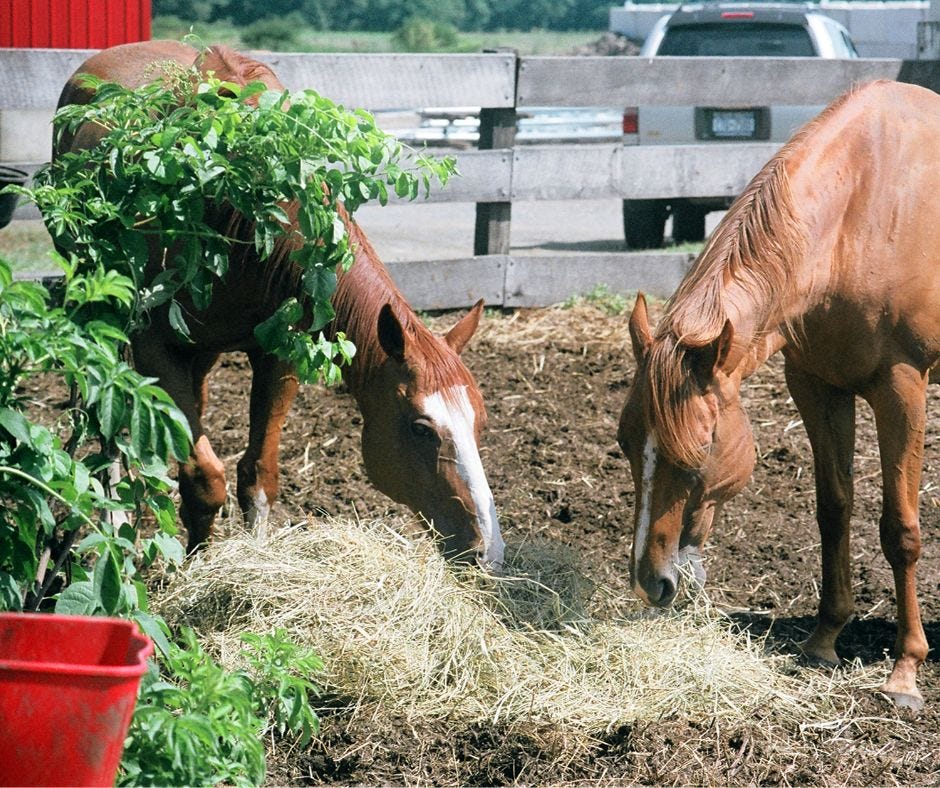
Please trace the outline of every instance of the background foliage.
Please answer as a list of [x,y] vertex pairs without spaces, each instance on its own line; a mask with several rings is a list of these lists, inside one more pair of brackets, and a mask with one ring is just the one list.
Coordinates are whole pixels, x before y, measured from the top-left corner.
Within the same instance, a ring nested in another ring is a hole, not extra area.
[[569,30],[606,29],[611,0],[412,0],[404,4],[398,0],[270,0],[262,4],[248,0],[153,0],[153,14],[158,15],[173,15],[190,22],[213,22],[225,20],[239,26],[295,14],[300,22],[321,30],[385,31],[397,29],[414,17],[451,25],[463,31],[514,30],[526,31],[536,29]]

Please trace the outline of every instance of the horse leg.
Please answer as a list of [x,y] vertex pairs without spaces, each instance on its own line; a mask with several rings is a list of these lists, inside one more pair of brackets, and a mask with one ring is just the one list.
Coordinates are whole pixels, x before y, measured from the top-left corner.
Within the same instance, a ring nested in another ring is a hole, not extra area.
[[803,420],[813,451],[818,523],[821,540],[822,585],[817,624],[812,634],[801,646],[803,652],[812,659],[832,664],[838,663],[835,645],[838,635],[852,617],[854,605],[851,583],[850,544],[850,520],[852,512],[854,492],[852,467],[855,443],[855,396],[802,371],[787,363],[785,368],[788,387]]
[[894,668],[882,689],[897,705],[918,710],[923,707],[923,699],[916,685],[917,669],[927,656],[928,646],[922,625],[916,591],[916,564],[921,552],[918,503],[923,456],[926,415],[926,374],[908,365],[898,364],[891,369],[885,380],[875,387],[868,398],[874,411],[879,443],[884,488],[880,532],[882,550],[892,568],[896,590],[898,618]]
[[238,499],[249,528],[263,528],[278,492],[278,458],[281,430],[298,388],[296,373],[290,364],[262,351],[248,353],[253,372],[250,405],[249,443],[237,466],[237,487]]
[[[194,445],[190,458],[179,467],[180,518],[188,533],[187,551],[191,553],[208,538],[216,515],[226,498],[224,470],[222,463],[215,454],[202,428],[200,416],[205,402],[205,377],[211,367],[205,354],[186,354],[176,351],[160,342],[139,338],[133,342],[134,363],[138,371],[145,376],[155,377],[187,419],[193,436]],[[197,382],[196,373],[201,377]]]

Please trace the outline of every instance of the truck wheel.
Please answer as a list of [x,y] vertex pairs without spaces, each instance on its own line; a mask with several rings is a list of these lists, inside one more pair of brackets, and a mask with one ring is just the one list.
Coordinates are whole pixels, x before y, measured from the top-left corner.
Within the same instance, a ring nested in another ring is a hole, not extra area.
[[674,206],[672,210],[673,226],[672,231],[674,243],[678,244],[682,243],[703,241],[705,237],[705,219],[707,211],[700,206],[679,204]]
[[664,229],[668,211],[666,201],[660,200],[623,200],[623,220],[626,245],[627,249],[639,249],[658,248],[662,246],[664,237]]

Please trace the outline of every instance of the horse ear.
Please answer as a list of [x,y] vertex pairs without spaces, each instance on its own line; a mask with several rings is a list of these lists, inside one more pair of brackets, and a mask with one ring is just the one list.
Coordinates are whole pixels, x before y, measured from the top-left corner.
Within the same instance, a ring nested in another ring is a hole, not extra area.
[[652,337],[649,326],[647,307],[645,297],[642,292],[638,292],[635,304],[629,320],[629,326],[635,360],[639,364],[646,356],[652,343]]
[[379,342],[386,354],[400,363],[404,361],[405,355],[405,338],[404,331],[390,304],[386,303],[380,311],[377,324],[377,330]]
[[452,327],[444,337],[445,341],[456,353],[460,354],[478,327],[483,310],[484,301],[480,298],[471,309],[456,325]]
[[716,372],[724,366],[733,344],[734,330],[730,320],[726,320],[721,332],[717,338],[699,347],[687,347],[687,353],[690,360],[692,371],[701,388],[705,389],[715,377]]

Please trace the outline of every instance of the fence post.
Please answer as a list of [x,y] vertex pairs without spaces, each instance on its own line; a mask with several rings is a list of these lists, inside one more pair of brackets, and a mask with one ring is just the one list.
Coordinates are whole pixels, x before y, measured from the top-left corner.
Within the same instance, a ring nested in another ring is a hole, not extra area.
[[[474,239],[474,255],[503,254],[510,254],[511,201],[477,203]],[[515,106],[508,108],[481,108],[479,119],[479,134],[478,149],[487,150],[513,147],[516,134],[517,115]],[[518,55],[516,50],[511,48],[483,49],[484,53],[501,52],[509,52],[515,55],[515,84],[518,84]]]

